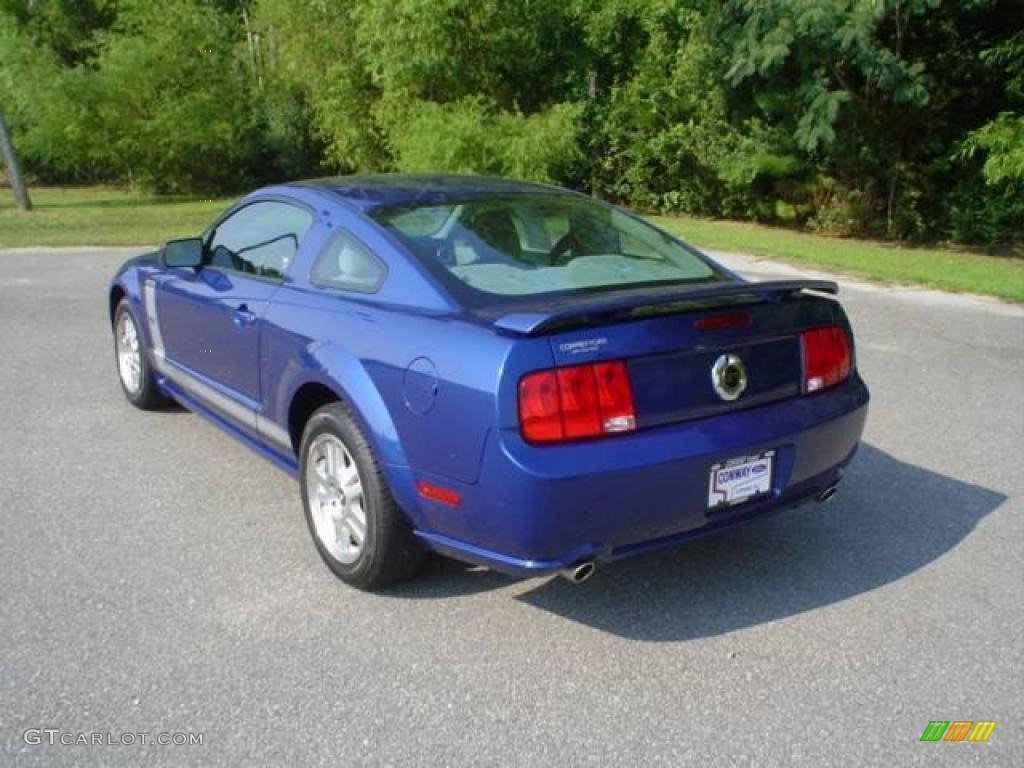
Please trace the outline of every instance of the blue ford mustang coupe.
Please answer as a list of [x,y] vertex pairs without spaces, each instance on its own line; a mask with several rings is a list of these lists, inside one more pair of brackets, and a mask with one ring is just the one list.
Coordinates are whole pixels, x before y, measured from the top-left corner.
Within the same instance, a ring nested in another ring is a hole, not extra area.
[[110,284],[109,303],[120,382],[130,403],[149,410],[172,399],[203,415],[299,478],[307,522],[321,557],[343,581],[361,588],[380,587],[412,573],[428,550],[521,576],[560,571],[575,582],[586,580],[601,563],[691,539],[809,499],[829,499],[858,445],[867,414],[868,392],[856,369],[852,333],[831,281],[747,282],[668,234],[617,208],[550,186],[479,177],[382,175],[325,179],[264,188],[238,201],[198,238],[175,241],[123,265]]

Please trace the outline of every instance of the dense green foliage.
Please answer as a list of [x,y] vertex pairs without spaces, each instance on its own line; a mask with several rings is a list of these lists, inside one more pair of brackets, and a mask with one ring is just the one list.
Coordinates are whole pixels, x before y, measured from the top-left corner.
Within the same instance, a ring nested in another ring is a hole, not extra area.
[[555,181],[645,208],[788,223],[831,233],[988,243],[1024,238],[1024,11],[1016,0],[414,0],[0,0],[0,96],[28,170],[46,181],[126,181],[156,191],[234,191],[254,182],[322,173],[385,170],[473,171]]

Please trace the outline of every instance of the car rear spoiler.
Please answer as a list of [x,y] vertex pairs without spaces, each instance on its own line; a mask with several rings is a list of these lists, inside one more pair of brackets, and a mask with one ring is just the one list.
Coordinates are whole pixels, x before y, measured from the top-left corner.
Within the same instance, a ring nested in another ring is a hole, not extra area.
[[820,280],[778,280],[755,282],[723,282],[679,289],[646,296],[609,297],[604,300],[580,302],[546,311],[516,312],[501,315],[492,323],[495,328],[505,331],[528,336],[541,334],[554,328],[569,326],[595,316],[608,315],[640,308],[692,303],[696,305],[705,305],[718,299],[730,299],[747,296],[768,300],[777,300],[792,294],[807,291],[831,294],[838,294],[838,286],[834,281]]

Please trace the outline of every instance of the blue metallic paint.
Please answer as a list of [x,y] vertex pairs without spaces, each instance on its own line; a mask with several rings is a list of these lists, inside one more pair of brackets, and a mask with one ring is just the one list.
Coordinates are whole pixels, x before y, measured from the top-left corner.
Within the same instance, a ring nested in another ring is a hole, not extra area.
[[[707,352],[740,342],[743,329],[723,329],[710,345],[685,316],[639,319],[609,328],[583,329],[532,337],[494,327],[491,320],[464,310],[402,246],[363,213],[374,205],[425,196],[507,193],[521,186],[498,180],[382,177],[276,186],[245,197],[229,210],[259,199],[291,200],[315,212],[315,219],[283,281],[269,281],[207,268],[196,270],[163,269],[154,253],[131,260],[118,271],[110,289],[127,295],[148,349],[155,358],[155,340],[147,322],[142,285],[151,280],[156,287],[159,322],[168,359],[158,361],[160,387],[293,474],[298,469],[288,416],[297,393],[312,383],[328,388],[348,403],[370,439],[398,502],[423,542],[437,551],[520,575],[552,570],[589,557],[610,560],[706,534],[801,501],[837,481],[855,450],[866,418],[868,392],[858,374],[832,390],[658,426],[609,439],[540,447],[525,443],[518,431],[516,383],[526,372],[555,365],[644,354],[667,355],[682,348]],[[339,226],[358,238],[386,264],[388,276],[378,293],[369,295],[316,286],[307,279],[319,249]],[[708,468],[717,460],[768,449],[778,452],[771,497],[721,512],[706,511]],[[772,302],[749,309],[766,334],[802,323],[847,322],[837,303],[816,299],[805,302]],[[459,491],[464,502],[455,508],[417,496],[415,480],[427,479]],[[650,409],[679,407],[667,389]],[[245,303],[253,317],[237,323],[237,304]],[[606,342],[591,349],[572,344],[603,336]]]

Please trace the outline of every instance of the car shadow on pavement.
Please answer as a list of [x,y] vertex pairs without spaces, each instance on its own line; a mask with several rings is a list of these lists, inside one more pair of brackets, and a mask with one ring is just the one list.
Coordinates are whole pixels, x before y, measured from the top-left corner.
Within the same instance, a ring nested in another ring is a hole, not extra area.
[[[1000,493],[906,463],[873,446],[863,443],[833,501],[826,505],[811,503],[702,540],[612,564],[580,587],[559,578],[551,578],[516,596],[520,602],[622,637],[646,641],[677,641],[712,636],[791,616],[862,594],[895,581],[936,560],[966,538],[981,519],[1008,498]],[[396,597],[429,599],[467,595],[515,585],[515,579],[441,558],[431,558],[418,579],[389,591]]]
[[519,595],[518,599],[543,610],[627,638],[648,641],[679,641],[716,635],[783,618],[832,604],[891,583],[933,562],[964,540],[980,520],[1007,499],[1005,495],[897,460],[885,451],[863,444],[833,501],[826,505],[810,504],[711,538],[614,564],[579,587],[557,578]]

